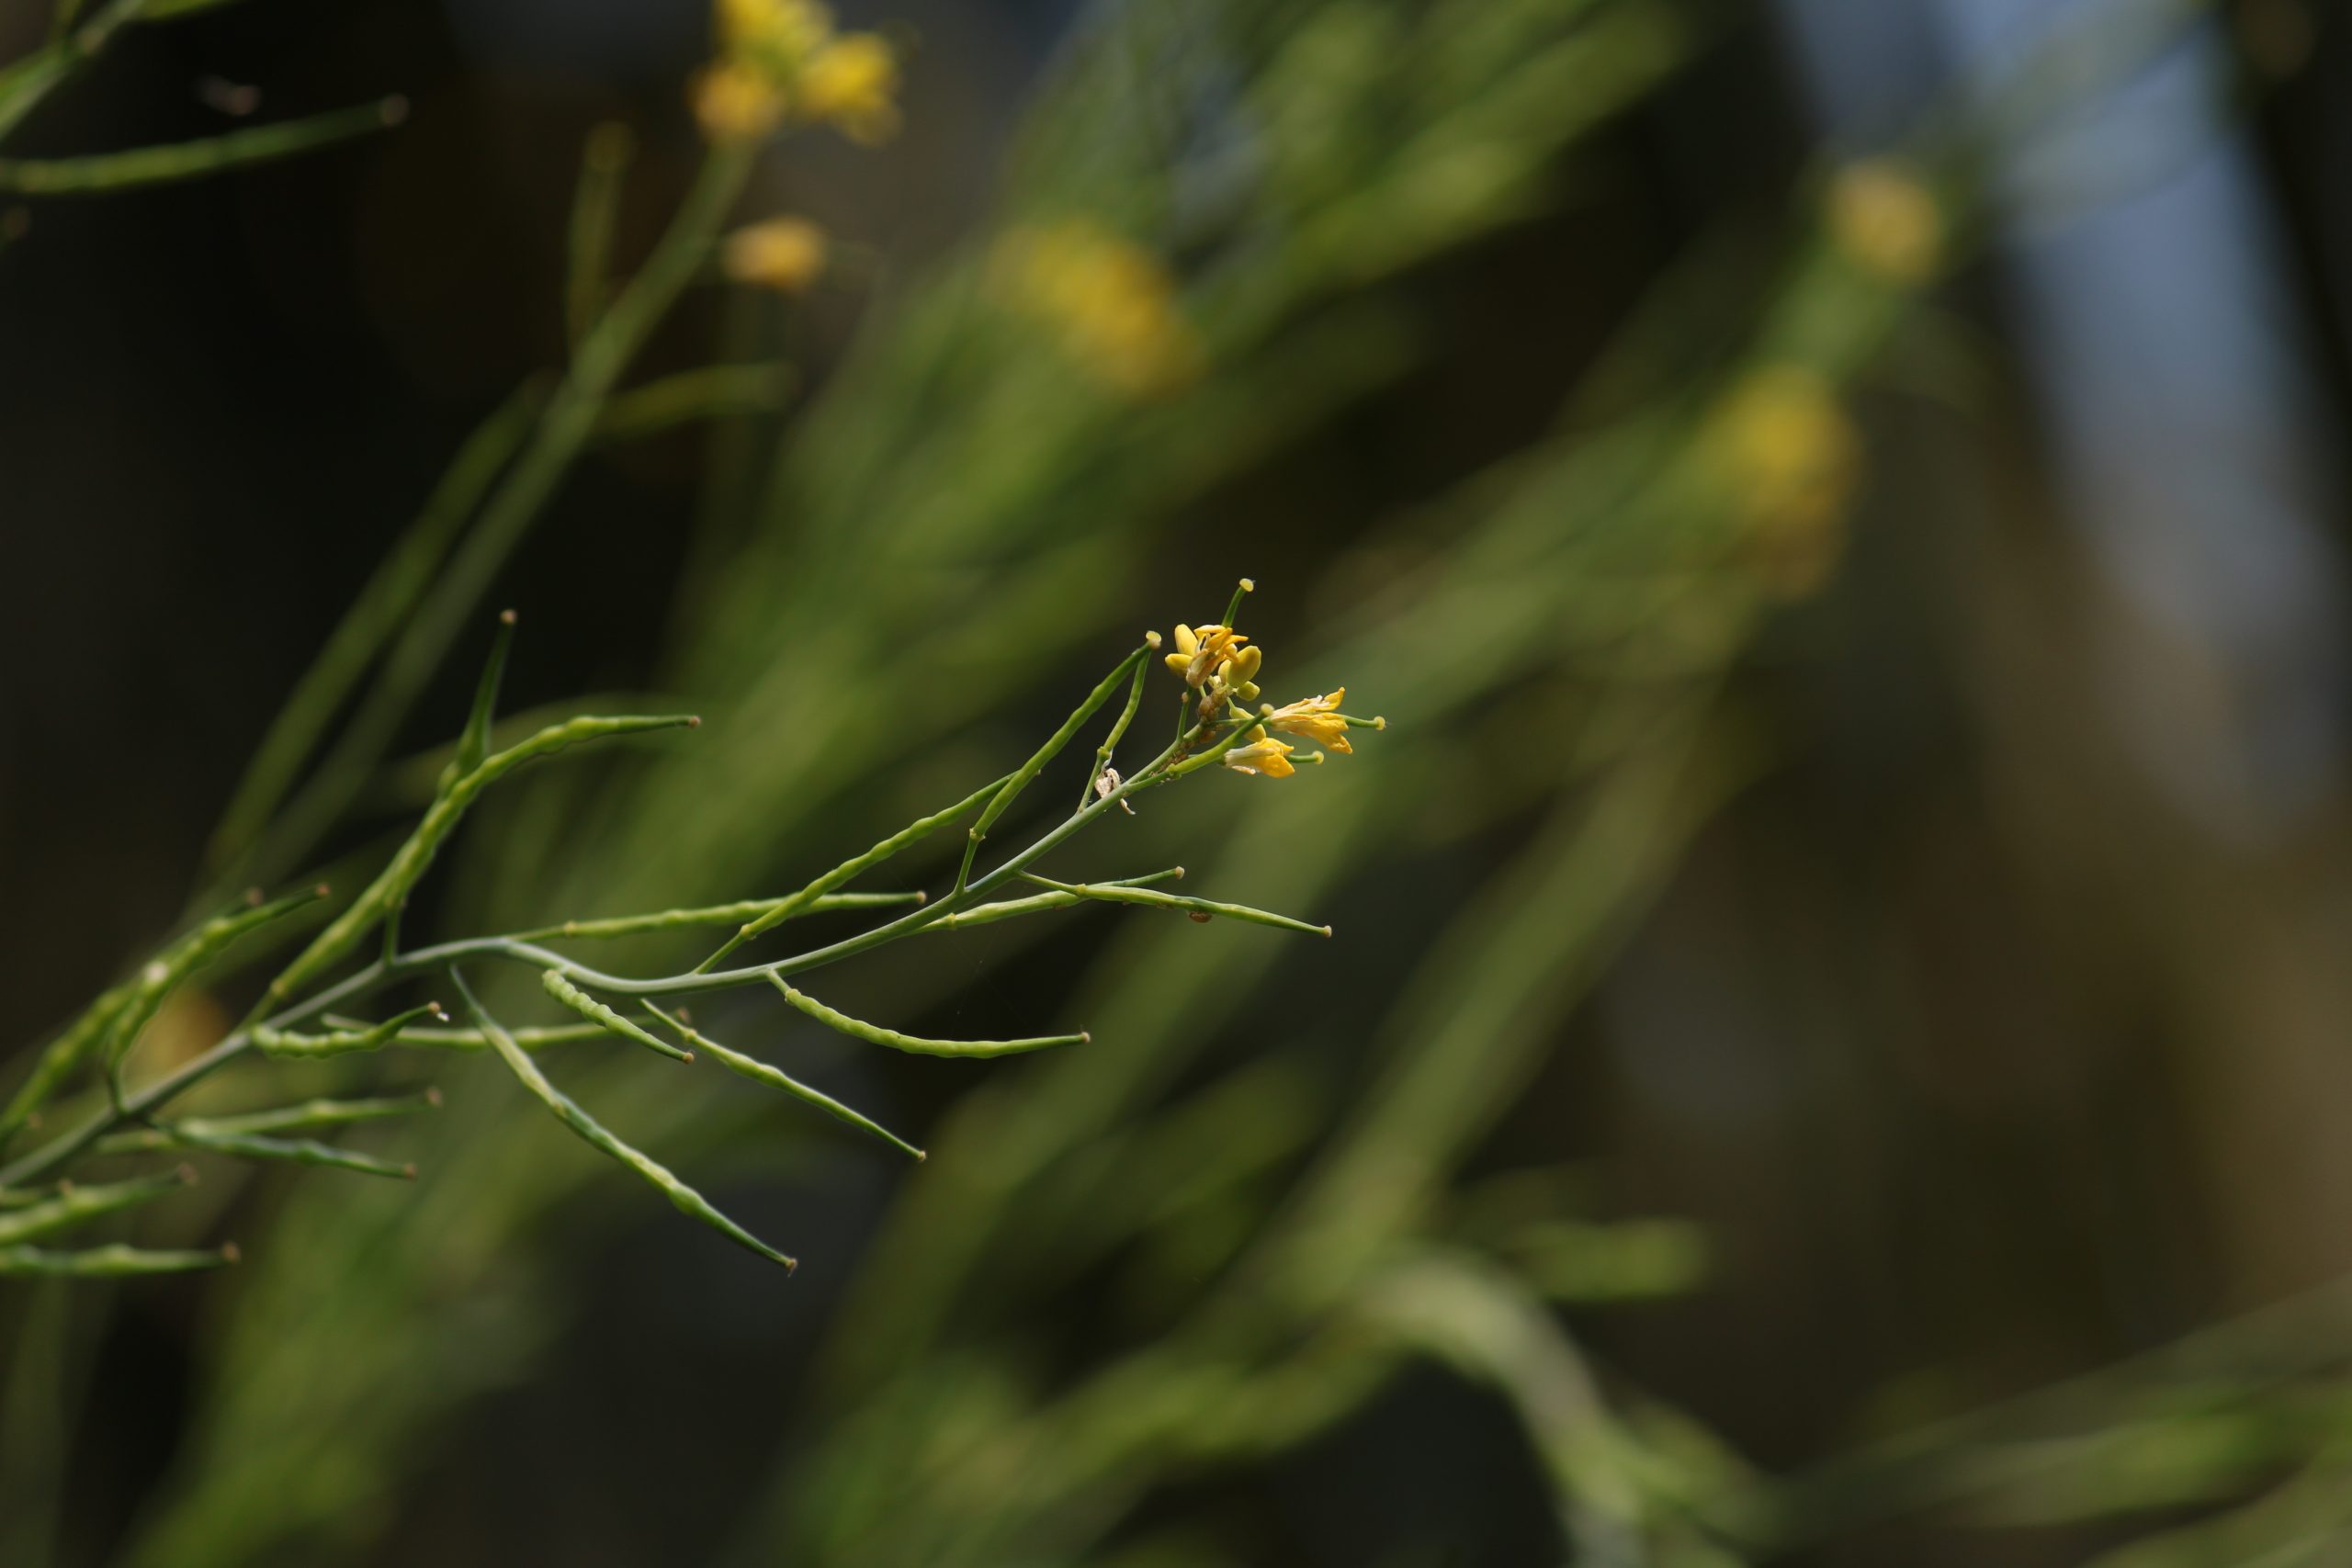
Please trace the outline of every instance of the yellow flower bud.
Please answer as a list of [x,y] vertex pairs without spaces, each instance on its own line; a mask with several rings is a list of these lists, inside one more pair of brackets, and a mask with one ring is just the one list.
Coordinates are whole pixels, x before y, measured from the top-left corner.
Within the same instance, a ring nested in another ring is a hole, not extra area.
[[1337,710],[1346,695],[1344,686],[1322,697],[1306,699],[1282,706],[1267,716],[1266,725],[1275,730],[1306,739],[1345,754],[1353,750],[1347,738],[1348,722]]
[[1247,744],[1235,747],[1223,753],[1221,760],[1226,767],[1243,773],[1275,778],[1290,777],[1295,770],[1290,760],[1293,749],[1283,742],[1268,738],[1254,739]]
[[1828,194],[1828,227],[1840,248],[1860,266],[1892,282],[1910,286],[1926,282],[1939,265],[1946,223],[1935,198],[1918,179],[1893,161],[1874,158],[1847,166],[1835,176]]
[[697,75],[692,86],[692,107],[705,137],[715,143],[738,143],[764,140],[783,122],[786,100],[772,79],[763,72],[741,60],[730,59],[710,66]]
[[832,17],[825,6],[804,0],[717,0],[716,29],[722,51],[730,54],[757,54],[778,65],[793,67],[832,34]]
[[778,217],[740,230],[726,238],[722,250],[722,269],[733,281],[769,288],[787,295],[804,292],[820,277],[827,266],[829,249],[826,234],[816,225],[800,218]]

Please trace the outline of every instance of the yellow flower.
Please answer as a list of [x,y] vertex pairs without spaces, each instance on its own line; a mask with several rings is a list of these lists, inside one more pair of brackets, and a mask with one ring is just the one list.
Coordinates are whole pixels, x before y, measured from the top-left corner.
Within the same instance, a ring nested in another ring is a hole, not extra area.
[[1064,352],[1092,378],[1128,396],[1146,397],[1175,390],[1197,376],[1204,360],[1197,336],[1181,313],[1176,282],[1154,255],[1089,220],[1071,220],[1042,227],[1012,231],[998,244],[992,277],[1001,298],[1053,331]]
[[1261,664],[1262,648],[1253,646],[1238,649],[1222,660],[1216,670],[1216,683],[1244,702],[1255,702],[1261,694],[1254,678]]
[[832,17],[827,8],[808,0],[718,0],[716,8],[717,29],[722,51],[730,54],[756,54],[777,65],[794,67],[832,35]]
[[1167,667],[1182,677],[1188,685],[1202,686],[1224,661],[1236,655],[1238,645],[1250,639],[1225,626],[1214,625],[1195,628],[1181,624],[1174,628],[1175,651],[1162,657]]
[[693,109],[705,136],[715,143],[754,142],[770,135],[783,121],[786,105],[784,96],[768,73],[741,59],[729,59],[705,69],[695,80],[692,91]]
[[1284,705],[1264,716],[1264,727],[1305,739],[1343,753],[1353,751],[1347,737],[1349,723],[1337,710],[1346,695],[1344,686],[1318,698],[1308,698]]
[[1846,505],[1858,480],[1861,460],[1861,440],[1831,383],[1811,368],[1781,364],[1755,370],[1730,392],[1714,414],[1708,442],[1715,471],[1732,489],[1759,573],[1773,591],[1796,597],[1811,592],[1826,578],[1843,547]]
[[1837,174],[1828,192],[1828,226],[1838,245],[1860,267],[1897,284],[1918,285],[1932,276],[1942,255],[1945,223],[1935,197],[1917,177],[1891,160],[1872,159],[1850,164]]
[[1290,777],[1296,771],[1289,759],[1295,748],[1266,736],[1262,730],[1252,730],[1253,739],[1223,753],[1221,759],[1225,766],[1239,773],[1273,778]]
[[780,216],[743,228],[728,236],[722,247],[722,268],[730,279],[793,295],[806,291],[824,272],[828,260],[828,241],[822,230],[804,219]]
[[810,54],[795,85],[794,113],[803,119],[832,122],[854,141],[870,146],[888,140],[898,130],[901,118],[895,100],[899,84],[899,61],[889,43],[876,33],[854,33],[823,42]]

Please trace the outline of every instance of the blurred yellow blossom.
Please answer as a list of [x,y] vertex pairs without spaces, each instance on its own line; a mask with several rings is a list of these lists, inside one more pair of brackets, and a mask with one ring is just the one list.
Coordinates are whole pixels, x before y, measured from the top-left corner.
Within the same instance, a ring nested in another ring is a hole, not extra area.
[[718,0],[716,11],[718,39],[722,52],[731,55],[756,55],[774,69],[793,70],[832,34],[832,17],[825,6],[804,0]]
[[1769,587],[1792,596],[1810,592],[1825,580],[1842,548],[1844,514],[1860,469],[1861,442],[1833,386],[1815,371],[1792,364],[1755,369],[1728,394],[1713,417],[1709,441],[1714,468],[1734,491],[1735,504],[1748,525],[1747,544]]
[[1861,267],[1894,283],[1914,287],[1928,280],[1939,267],[1944,246],[1944,218],[1934,197],[1915,175],[1891,160],[1872,159],[1849,164],[1835,175],[1828,193],[1828,227],[1840,248]]
[[757,141],[768,136],[782,123],[786,102],[780,88],[769,73],[741,59],[726,59],[707,68],[695,77],[692,90],[692,105],[698,123],[707,139],[718,143]]
[[869,145],[888,139],[899,125],[898,59],[888,41],[873,33],[835,34],[831,12],[810,0],[716,0],[716,27],[719,58],[696,79],[692,98],[706,136],[720,143],[758,141],[773,133],[786,118],[834,124],[854,140]]
[[821,44],[811,53],[796,84],[792,108],[798,118],[833,123],[853,140],[870,146],[887,140],[899,129],[900,118],[896,98],[900,80],[897,55],[888,41],[873,32],[844,35]]
[[1049,225],[1012,231],[999,242],[993,272],[995,285],[1007,302],[1052,329],[1064,350],[1093,378],[1130,396],[1146,396],[1173,390],[1197,377],[1204,358],[1196,334],[1180,312],[1176,283],[1151,254],[1087,220],[1070,220]]
[[808,220],[794,217],[777,217],[743,228],[728,236],[722,246],[722,268],[730,279],[787,294],[803,293],[821,276],[829,262],[829,243],[822,230]]
[[220,1001],[205,990],[192,987],[176,990],[167,997],[139,1036],[145,1066],[157,1072],[175,1068],[198,1056],[232,1030],[233,1022]]

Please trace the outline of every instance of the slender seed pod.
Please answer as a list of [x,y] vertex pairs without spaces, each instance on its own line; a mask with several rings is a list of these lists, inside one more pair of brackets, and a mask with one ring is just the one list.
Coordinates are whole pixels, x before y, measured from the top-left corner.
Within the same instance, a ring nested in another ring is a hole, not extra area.
[[40,1239],[106,1215],[153,1201],[195,1180],[195,1173],[184,1167],[166,1174],[112,1184],[66,1187],[51,1198],[0,1214],[0,1246],[10,1246]]
[[690,1044],[707,1051],[725,1066],[742,1077],[783,1091],[897,1148],[920,1162],[927,1157],[924,1151],[850,1107],[794,1078],[768,1064],[729,1048],[685,1024],[683,1021],[648,1000],[643,1004],[650,1013],[679,1033]]
[[542,972],[542,985],[550,996],[616,1035],[637,1042],[672,1059],[690,1063],[694,1060],[692,1053],[669,1044],[571,984],[560,972],[551,969]]
[[240,1255],[232,1244],[215,1250],[166,1251],[141,1249],[120,1244],[69,1252],[50,1251],[29,1247],[0,1247],[0,1276],[40,1276],[89,1278],[113,1278],[210,1269],[237,1262]]
[[316,1058],[375,1051],[395,1043],[408,1025],[421,1019],[447,1017],[437,1004],[428,1003],[368,1027],[305,1034],[256,1025],[251,1032],[254,1046],[267,1055],[284,1058]]
[[482,1007],[454,967],[449,977],[491,1043],[515,1077],[573,1133],[597,1149],[624,1164],[665,1195],[675,1207],[749,1249],[789,1270],[797,1267],[797,1260],[764,1243],[735,1223],[666,1168],[613,1134],[556,1088],[499,1023]]
[[1090,1042],[1088,1032],[1004,1041],[956,1041],[912,1036],[865,1022],[841,1012],[792,987],[772,972],[767,977],[790,1004],[808,1016],[854,1039],[909,1053],[943,1056],[991,1057]]

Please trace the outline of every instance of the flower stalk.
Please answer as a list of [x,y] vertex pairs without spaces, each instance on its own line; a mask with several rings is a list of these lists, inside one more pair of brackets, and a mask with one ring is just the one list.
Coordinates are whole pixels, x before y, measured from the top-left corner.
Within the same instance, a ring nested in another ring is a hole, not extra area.
[[[1152,635],[1118,662],[1020,767],[880,841],[786,897],[673,909],[403,947],[398,917],[441,848],[481,795],[526,765],[572,745],[697,725],[690,716],[583,716],[548,726],[504,750],[491,750],[497,692],[514,623],[503,616],[459,740],[430,806],[380,873],[271,980],[254,1014],[201,1054],[134,1088],[117,1070],[165,996],[240,937],[322,897],[322,888],[220,917],[166,950],[130,984],[106,995],[52,1048],[8,1111],[19,1124],[88,1056],[96,1057],[110,1090],[107,1109],[0,1170],[0,1244],[74,1224],[153,1196],[160,1189],[113,1190],[74,1204],[30,1191],[88,1154],[198,1153],[411,1178],[415,1168],[288,1133],[325,1131],[437,1104],[437,1097],[311,1101],[227,1116],[157,1121],[158,1112],[197,1083],[243,1055],[315,1057],[400,1048],[491,1051],[564,1126],[662,1192],[679,1210],[769,1260],[791,1267],[792,1258],[736,1224],[666,1167],[628,1145],[555,1086],[533,1056],[541,1045],[619,1038],[690,1066],[705,1052],[727,1070],[817,1109],[919,1159],[920,1147],[767,1063],[707,1038],[664,1001],[747,987],[769,989],[798,1014],[862,1043],[920,1055],[984,1058],[1089,1043],[1086,1031],[988,1041],[922,1036],[842,1012],[788,981],[901,940],[1090,903],[1125,904],[1328,936],[1330,928],[1245,906],[1173,894],[1154,886],[1183,875],[1180,867],[1114,881],[1069,884],[1032,871],[1037,862],[1138,795],[1270,744],[1266,724],[1369,725],[1337,715],[1339,694],[1260,713],[1243,705],[1265,660],[1229,622],[1200,635],[1180,627],[1187,720],[1165,750],[1124,779],[1109,769],[1110,755],[1140,708],[1144,674],[1161,639]],[[1090,762],[1080,807],[991,867],[977,865],[988,831],[1007,818],[1025,790],[1124,688],[1126,699]],[[731,923],[736,931],[690,970],[642,976],[605,973],[543,943],[641,935]],[[935,900],[920,890],[846,893],[842,886],[948,825],[971,818],[954,884]],[[485,961],[533,968],[546,996],[578,1022],[510,1029],[483,1007],[465,971]],[[901,910],[864,931],[765,963],[718,967],[745,943],[805,913]],[[123,1256],[95,1248],[83,1269],[18,1248],[0,1248],[0,1272],[119,1272],[220,1262],[218,1253]],[[369,1022],[342,1010],[422,979],[447,985],[467,1007],[472,1028],[433,1028],[440,1009],[430,1001]],[[629,997],[678,1046],[613,1006]],[[1016,885],[1041,890],[1001,900],[990,896]]]

